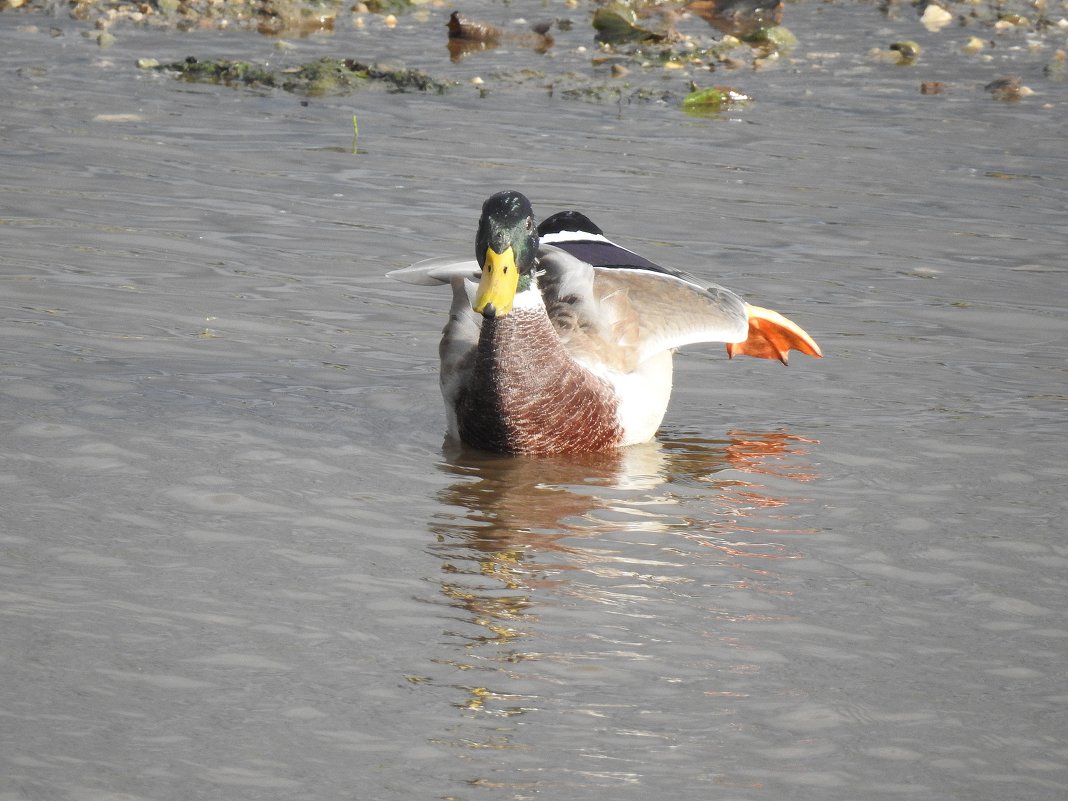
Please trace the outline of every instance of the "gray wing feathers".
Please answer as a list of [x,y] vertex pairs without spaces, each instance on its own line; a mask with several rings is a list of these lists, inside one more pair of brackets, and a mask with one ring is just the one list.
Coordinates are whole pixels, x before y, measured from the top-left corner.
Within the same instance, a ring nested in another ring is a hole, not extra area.
[[744,302],[732,292],[714,285],[705,288],[686,278],[638,269],[596,268],[556,248],[545,246],[541,250],[539,283],[551,319],[562,339],[579,359],[588,358],[629,372],[648,359],[664,351],[699,342],[737,342],[747,338],[748,324]]
[[412,284],[430,286],[450,283],[453,276],[458,275],[478,281],[480,269],[475,259],[459,260],[452,258],[436,258],[418,262],[407,267],[391,271],[386,275],[396,280]]
[[748,333],[748,320],[744,302],[732,292],[714,285],[704,289],[663,274],[633,270],[598,270],[594,283],[596,291],[606,297],[625,292],[632,300],[630,305],[637,318],[642,361],[662,351],[702,342],[735,342],[744,340]]
[[461,388],[465,386],[473,366],[474,355],[480,334],[482,317],[473,311],[472,304],[477,284],[457,273],[450,281],[453,292],[453,298],[448,321],[443,331],[443,335],[439,345],[442,391],[447,401],[451,402],[455,400]]

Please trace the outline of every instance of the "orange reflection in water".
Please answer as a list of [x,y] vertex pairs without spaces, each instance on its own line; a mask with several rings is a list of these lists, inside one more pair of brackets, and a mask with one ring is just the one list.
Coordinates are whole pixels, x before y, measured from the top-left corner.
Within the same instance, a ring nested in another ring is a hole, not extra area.
[[[637,529],[699,536],[703,545],[720,548],[731,555],[773,558],[752,535],[733,543],[722,538],[724,534],[798,534],[805,530],[767,527],[768,520],[791,518],[768,514],[768,510],[788,507],[798,499],[776,496],[760,483],[761,478],[805,482],[818,478],[815,466],[804,458],[817,441],[780,431],[762,433],[732,431],[724,441],[681,435],[611,453],[549,458],[503,457],[460,448],[448,450],[439,469],[460,479],[439,493],[443,508],[430,525],[445,553],[478,563],[480,574],[493,576],[511,587],[551,587],[563,579],[545,583],[537,578],[538,572],[576,570],[574,559],[550,565],[544,561],[547,554],[583,555],[586,551],[576,541],[620,529]],[[542,571],[522,575],[519,569],[536,554]],[[700,520],[687,512],[687,501],[697,500]],[[443,569],[450,573],[464,572],[451,560]]]
[[[466,712],[506,717],[521,715],[536,707],[537,700],[505,691],[520,663],[547,657],[528,646],[538,604],[565,597],[584,604],[616,603],[619,599],[600,597],[605,583],[615,581],[672,584],[679,577],[656,572],[675,571],[689,559],[678,546],[688,542],[718,554],[710,567],[724,568],[734,575],[731,588],[756,591],[751,582],[768,574],[769,560],[800,558],[781,536],[800,533],[797,529],[769,529],[768,522],[791,519],[787,508],[798,499],[773,494],[760,482],[807,482],[818,478],[816,467],[805,458],[818,442],[779,430],[770,432],[731,432],[721,441],[680,434],[614,453],[542,458],[504,457],[450,447],[438,469],[455,480],[440,492],[441,509],[429,524],[437,540],[430,548],[441,560],[440,596],[460,615],[446,637],[462,646],[439,661],[457,670],[455,687],[463,696],[455,705]],[[647,558],[641,555],[642,543],[652,537]],[[665,548],[682,561],[664,561]],[[627,553],[612,549],[625,539]]]
[[[621,531],[666,533],[715,550],[732,560],[795,559],[796,555],[768,535],[802,533],[795,529],[768,530],[768,509],[786,507],[795,500],[775,496],[758,482],[762,476],[797,482],[813,481],[818,473],[803,457],[815,441],[777,430],[764,433],[734,431],[721,441],[682,435],[612,453],[540,458],[499,456],[461,449],[448,449],[439,469],[458,480],[440,492],[442,511],[430,524],[439,541],[433,548],[442,559],[442,593],[484,631],[470,639],[469,646],[515,641],[523,624],[529,622],[532,591],[561,590],[571,572],[616,563],[616,557],[597,548],[583,548],[583,540],[595,547],[600,536]],[[759,574],[761,568],[746,564],[743,569]],[[492,580],[488,585],[470,581],[472,577]]]

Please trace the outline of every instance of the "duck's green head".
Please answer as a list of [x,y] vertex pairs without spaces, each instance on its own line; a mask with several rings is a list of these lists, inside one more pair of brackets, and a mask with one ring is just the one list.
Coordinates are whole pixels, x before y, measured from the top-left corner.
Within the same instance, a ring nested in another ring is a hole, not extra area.
[[538,236],[530,201],[517,191],[505,191],[493,195],[484,203],[476,240],[476,257],[483,272],[472,308],[487,317],[503,316],[511,312],[516,292],[527,289],[533,271],[538,244]]

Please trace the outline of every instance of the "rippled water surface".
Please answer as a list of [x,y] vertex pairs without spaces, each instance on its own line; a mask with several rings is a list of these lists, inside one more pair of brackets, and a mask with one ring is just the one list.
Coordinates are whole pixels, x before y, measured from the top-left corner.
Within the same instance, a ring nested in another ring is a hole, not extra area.
[[[373,90],[327,99],[190,84],[135,69],[136,58],[230,54],[258,60],[408,48],[412,65],[469,76],[571,55],[498,50],[450,66],[435,19],[385,37],[351,31],[299,41],[292,55],[256,34],[125,31],[104,51],[65,18],[0,13],[0,516],[0,799],[788,799],[1063,799],[1068,797],[1068,542],[1065,538],[1068,179],[1065,84],[1041,80],[1041,62],[1021,39],[966,69],[954,53],[970,32],[923,33],[912,17],[892,22],[868,6],[789,5],[787,22],[803,42],[795,65],[729,76],[758,101],[715,119],[689,119],[671,106],[572,102],[524,86],[430,96]],[[448,293],[389,282],[384,272],[430,255],[469,254],[481,199],[506,185],[525,190],[541,213],[581,206],[612,236],[657,261],[696,272],[792,316],[822,343],[824,360],[727,361],[720,346],[688,349],[677,358],[677,387],[659,440],[614,456],[537,460],[489,458],[444,448],[435,351]],[[906,35],[923,40],[931,60],[912,70],[870,61],[868,47]],[[1039,94],[1015,105],[994,102],[980,87],[1004,72],[1021,72]],[[921,96],[920,79],[949,81],[946,95]],[[351,115],[360,119],[359,153],[352,154]]]

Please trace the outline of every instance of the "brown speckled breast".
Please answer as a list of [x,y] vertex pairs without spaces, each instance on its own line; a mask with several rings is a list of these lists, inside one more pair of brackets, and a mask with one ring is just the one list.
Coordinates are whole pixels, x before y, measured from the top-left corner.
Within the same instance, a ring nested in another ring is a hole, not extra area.
[[504,317],[483,320],[472,381],[456,403],[460,438],[472,447],[503,453],[538,455],[604,451],[618,447],[623,433],[617,422],[615,396],[608,383],[576,365],[560,342],[544,310],[516,310]]

